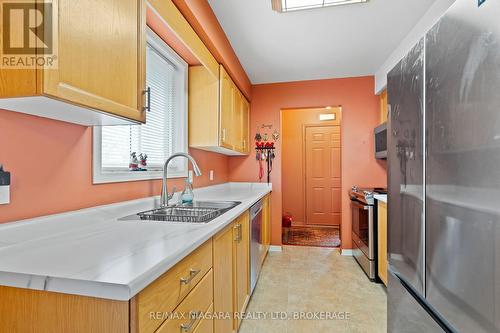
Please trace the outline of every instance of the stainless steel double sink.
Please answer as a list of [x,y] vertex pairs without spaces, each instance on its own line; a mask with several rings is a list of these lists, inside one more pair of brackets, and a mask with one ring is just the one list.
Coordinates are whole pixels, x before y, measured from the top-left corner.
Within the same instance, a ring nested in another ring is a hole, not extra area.
[[229,210],[242,203],[238,201],[193,201],[195,202],[174,205],[163,207],[141,212],[121,219],[119,220],[137,220],[152,221],[175,222],[198,223],[207,223],[220,216]]

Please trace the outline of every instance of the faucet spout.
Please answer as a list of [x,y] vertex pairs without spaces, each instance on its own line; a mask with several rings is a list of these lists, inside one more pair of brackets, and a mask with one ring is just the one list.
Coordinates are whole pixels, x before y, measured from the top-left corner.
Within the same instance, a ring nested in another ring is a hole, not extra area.
[[193,167],[193,171],[196,176],[201,176],[201,171],[194,158],[186,153],[179,152],[172,155],[167,159],[164,165],[163,170],[162,186],[161,199],[161,204],[160,202],[161,207],[167,207],[169,201],[173,196],[175,192],[175,188],[171,194],[168,193],[167,183],[168,175],[168,165],[172,159],[179,157],[183,157],[188,159],[191,163]]

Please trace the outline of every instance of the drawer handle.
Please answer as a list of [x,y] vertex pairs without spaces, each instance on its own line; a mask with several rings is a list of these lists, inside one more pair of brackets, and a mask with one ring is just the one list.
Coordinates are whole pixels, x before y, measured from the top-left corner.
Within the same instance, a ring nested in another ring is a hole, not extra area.
[[151,110],[151,89],[152,88],[148,87],[147,88],[144,92],[144,93],[146,96],[147,103],[146,106],[143,107],[143,110],[150,112]]
[[186,284],[186,285],[190,283],[196,275],[200,273],[201,270],[199,269],[190,269],[189,276],[190,277],[184,278],[184,277],[180,279],[180,283],[182,284]]
[[190,322],[182,324],[180,326],[182,332],[190,332],[196,322],[198,318],[202,313],[201,311],[196,311],[198,312],[192,311],[190,313],[190,318],[191,318]]

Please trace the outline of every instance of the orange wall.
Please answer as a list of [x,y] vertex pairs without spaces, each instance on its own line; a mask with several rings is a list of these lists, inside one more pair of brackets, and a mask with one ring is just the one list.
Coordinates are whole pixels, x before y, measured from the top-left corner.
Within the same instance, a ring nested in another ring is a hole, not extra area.
[[[7,170],[12,172],[11,205],[0,205],[0,223],[15,220],[33,217],[155,195],[160,193],[161,181],[141,181],[110,184],[92,185],[91,165],[92,161],[92,129],[67,123],[0,110],[0,163],[4,164]],[[249,98],[251,93],[251,84],[225,34],[206,0],[174,0],[174,2],[218,61],[224,65],[244,94]],[[230,159],[226,156],[194,149],[190,149],[190,153],[194,156],[203,172],[203,176],[194,178],[194,186],[198,187],[227,182],[229,178],[228,164]],[[196,59],[152,11],[147,11],[147,23],[155,31],[190,64],[197,64]],[[182,189],[184,184],[180,179],[168,183]],[[208,180],[209,170],[214,170],[215,174],[214,182]]]
[[252,87],[249,79],[230,43],[207,0],[172,0],[175,4],[219,63],[223,64],[235,83],[246,97],[250,100],[251,98]]
[[[379,122],[380,110],[379,99],[374,93],[374,77],[366,77],[335,79],[257,85],[252,88],[251,123],[252,136],[257,127],[264,123],[271,123],[280,130],[281,125],[280,110],[288,108],[303,108],[333,105],[342,107],[342,190],[345,195],[342,198],[342,220],[341,231],[343,248],[351,249],[351,221],[348,191],[352,185],[365,186],[386,186],[386,174],[383,162],[379,162],[373,158],[374,153],[373,130]],[[277,157],[274,163],[272,178],[273,188],[272,203],[273,207],[272,212],[273,221],[272,236],[272,244],[281,244],[282,181],[281,140],[277,145]],[[258,164],[253,155],[248,157],[230,158],[229,163],[231,181],[258,181]]]
[[[160,194],[161,180],[92,185],[92,128],[52,120],[8,111],[0,110],[0,161],[11,174],[11,205],[0,205],[0,223],[117,202]],[[203,174],[199,177],[194,177],[194,187],[200,187],[228,181],[228,158],[222,155],[191,149],[190,152],[198,162]],[[184,184],[182,179],[169,182],[170,190],[174,185],[181,190]],[[214,182],[208,180],[209,170],[215,170]]]
[[[282,126],[281,134],[282,140],[282,162],[286,167],[282,168],[282,209],[283,213],[291,213],[294,219],[293,225],[305,224],[305,177],[304,144],[305,140],[304,135],[304,126],[316,124],[326,126],[340,125],[340,121],[341,117],[339,108],[336,107],[329,110],[324,108],[304,109],[290,109],[282,110],[281,122]],[[332,113],[336,114],[336,119],[332,121],[319,121],[319,115],[323,113]]]

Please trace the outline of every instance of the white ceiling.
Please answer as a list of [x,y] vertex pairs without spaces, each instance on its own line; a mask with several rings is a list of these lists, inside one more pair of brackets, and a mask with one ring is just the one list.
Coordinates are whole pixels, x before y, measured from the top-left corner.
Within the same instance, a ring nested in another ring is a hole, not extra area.
[[208,0],[231,43],[239,59],[253,84],[276,82],[373,75],[402,40],[429,8],[435,0],[371,0],[367,3],[305,10],[280,14],[271,10],[271,0]]

